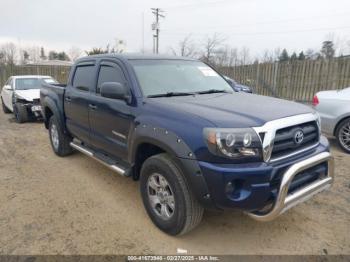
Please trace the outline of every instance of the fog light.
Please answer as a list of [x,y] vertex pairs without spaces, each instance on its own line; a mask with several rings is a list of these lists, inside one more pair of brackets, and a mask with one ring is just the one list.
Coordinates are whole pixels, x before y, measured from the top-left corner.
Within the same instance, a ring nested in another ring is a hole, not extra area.
[[226,186],[225,191],[227,195],[232,195],[235,189],[234,184],[233,186],[232,182],[228,182]]

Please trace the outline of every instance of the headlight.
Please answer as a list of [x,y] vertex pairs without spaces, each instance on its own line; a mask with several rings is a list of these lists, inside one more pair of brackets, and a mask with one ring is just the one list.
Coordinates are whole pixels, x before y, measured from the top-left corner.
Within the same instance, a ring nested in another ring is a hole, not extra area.
[[250,128],[204,128],[204,137],[206,141],[208,148],[210,152],[216,155],[234,159],[243,158],[261,158],[261,151],[262,147],[260,139],[254,130]]

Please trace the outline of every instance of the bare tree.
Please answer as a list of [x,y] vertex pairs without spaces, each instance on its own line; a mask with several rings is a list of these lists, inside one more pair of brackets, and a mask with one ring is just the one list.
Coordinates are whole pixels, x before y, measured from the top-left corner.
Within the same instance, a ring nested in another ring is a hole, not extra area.
[[204,47],[203,60],[208,63],[212,62],[211,61],[212,56],[215,52],[215,50],[219,48],[223,43],[226,39],[224,37],[220,36],[216,33],[214,33],[211,37],[207,37],[203,42]]
[[231,48],[230,51],[228,64],[230,67],[236,65],[237,65],[238,56],[238,52],[237,48]]
[[37,46],[29,46],[31,47],[27,47],[26,50],[29,56],[29,60],[34,63],[39,61],[42,60],[41,57],[41,47]]
[[79,58],[82,54],[82,50],[79,48],[75,46],[72,46],[68,51],[68,55],[73,62]]
[[239,53],[239,57],[242,65],[248,64],[250,61],[250,56],[249,52],[250,54],[249,48],[245,47],[242,47]]
[[274,52],[267,49],[265,49],[262,56],[261,61],[265,63],[271,63],[275,61],[275,59]]
[[191,35],[188,35],[182,40],[178,43],[178,51],[173,48],[171,48],[173,54],[185,57],[194,57],[196,54],[195,50],[196,50],[195,46],[191,38]]
[[126,50],[126,46],[127,48],[126,42],[122,39],[117,39],[116,37],[115,41],[115,45],[114,46],[109,44],[107,45],[107,49],[108,53],[124,53]]
[[223,48],[219,48],[221,49],[214,50],[215,55],[214,60],[215,65],[222,67],[223,66],[227,65],[228,61],[229,53],[229,48],[230,47],[226,46]]
[[273,52],[273,60],[276,61],[277,61],[279,57],[280,57],[282,52],[280,47],[276,48],[275,48]]
[[10,42],[4,44],[0,47],[1,57],[2,57],[1,60],[2,60],[4,64],[12,65],[16,65],[15,64],[17,60],[17,48],[15,44]]

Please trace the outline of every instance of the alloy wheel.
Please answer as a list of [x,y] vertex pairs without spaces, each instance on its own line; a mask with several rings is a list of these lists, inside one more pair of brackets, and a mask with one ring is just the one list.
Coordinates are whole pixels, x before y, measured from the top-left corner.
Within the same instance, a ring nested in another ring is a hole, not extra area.
[[350,121],[346,122],[341,128],[339,132],[339,140],[342,146],[346,149],[350,151]]
[[175,200],[174,196],[173,191],[170,185],[163,175],[154,173],[148,178],[147,185],[147,189],[149,202],[153,210],[156,215],[164,220],[168,220],[174,215],[175,209]]
[[59,138],[57,126],[54,124],[52,124],[50,131],[51,136],[51,140],[54,148],[56,150],[58,150],[59,144]]

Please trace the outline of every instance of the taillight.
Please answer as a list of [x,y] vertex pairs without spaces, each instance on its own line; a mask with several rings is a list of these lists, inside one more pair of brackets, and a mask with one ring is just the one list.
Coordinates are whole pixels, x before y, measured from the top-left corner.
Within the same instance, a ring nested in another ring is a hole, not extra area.
[[319,103],[319,101],[317,96],[316,94],[313,98],[313,101],[312,102],[313,106],[317,106]]

